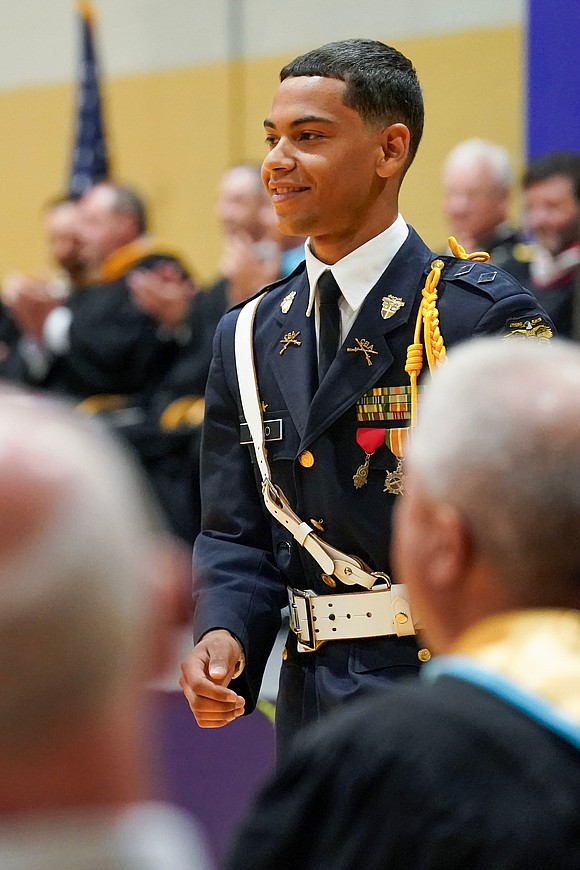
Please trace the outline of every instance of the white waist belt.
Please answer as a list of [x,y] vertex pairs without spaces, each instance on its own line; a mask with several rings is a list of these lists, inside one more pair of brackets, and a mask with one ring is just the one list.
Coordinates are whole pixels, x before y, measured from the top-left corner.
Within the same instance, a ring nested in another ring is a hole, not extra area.
[[330,640],[343,640],[382,636],[407,636],[415,634],[411,612],[404,585],[380,585],[369,591],[338,594],[318,595],[311,591],[301,591],[288,588],[290,629],[298,636],[298,652],[314,651],[323,643]]

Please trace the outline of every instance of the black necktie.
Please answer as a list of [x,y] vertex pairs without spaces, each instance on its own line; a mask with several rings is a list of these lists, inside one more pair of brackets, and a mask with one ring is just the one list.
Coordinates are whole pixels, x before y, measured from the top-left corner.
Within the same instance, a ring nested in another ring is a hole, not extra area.
[[338,304],[341,294],[340,289],[331,272],[327,269],[318,280],[318,288],[320,303],[319,313],[320,317],[318,378],[321,383],[338,350],[340,334],[340,312]]

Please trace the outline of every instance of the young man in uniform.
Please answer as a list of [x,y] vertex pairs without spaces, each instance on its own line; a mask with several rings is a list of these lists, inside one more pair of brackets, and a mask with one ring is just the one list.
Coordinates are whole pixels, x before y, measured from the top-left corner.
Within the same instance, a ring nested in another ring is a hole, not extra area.
[[[436,258],[398,213],[398,189],[420,142],[423,124],[423,97],[412,63],[392,47],[368,39],[331,43],[286,65],[265,126],[268,151],[261,170],[284,233],[309,236],[304,267],[269,287],[254,316],[253,351],[268,459],[252,447],[236,373],[235,329],[243,304],[226,315],[218,328],[207,392],[202,474],[204,516],[194,555],[195,647],[183,664],[182,687],[201,727],[220,727],[254,708],[264,667],[280,624],[280,610],[290,601],[291,630],[282,665],[277,714],[278,747],[283,749],[297,728],[346,700],[417,671],[430,652],[417,646],[405,590],[391,582],[388,550],[392,512],[401,490],[404,437],[416,410],[418,373],[444,356],[446,346],[476,334],[493,333],[549,337],[552,327],[534,297],[497,268],[453,257]],[[266,483],[264,488],[271,507],[264,507],[261,478],[270,476],[289,503]],[[242,382],[254,384],[252,367],[243,366]],[[250,342],[241,335],[240,352]]]

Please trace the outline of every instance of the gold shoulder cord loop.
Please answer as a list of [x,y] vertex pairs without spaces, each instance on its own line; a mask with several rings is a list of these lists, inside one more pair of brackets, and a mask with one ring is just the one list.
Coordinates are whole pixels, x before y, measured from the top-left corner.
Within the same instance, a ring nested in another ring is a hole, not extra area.
[[[405,371],[409,374],[411,387],[411,429],[416,423],[417,401],[417,381],[423,366],[423,346],[421,342],[421,331],[423,327],[423,336],[427,360],[430,371],[442,363],[446,355],[446,350],[439,326],[439,314],[437,306],[437,289],[445,263],[440,259],[435,259],[431,264],[431,268],[422,291],[422,297],[417,316],[413,343],[408,347]],[[484,262],[489,261],[489,254],[482,251],[467,254],[465,250],[454,237],[449,237],[448,244],[453,256],[460,259]]]
[[462,259],[480,262],[488,262],[490,258],[490,254],[484,251],[479,251],[467,254],[465,250],[457,241],[454,236],[448,237],[448,245],[454,257]]

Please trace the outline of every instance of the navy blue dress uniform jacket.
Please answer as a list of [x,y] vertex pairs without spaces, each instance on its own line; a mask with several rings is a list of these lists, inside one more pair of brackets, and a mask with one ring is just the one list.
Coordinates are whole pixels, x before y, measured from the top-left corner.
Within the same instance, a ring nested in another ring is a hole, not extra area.
[[[258,307],[254,331],[254,352],[261,400],[265,405],[264,421],[282,420],[281,439],[266,442],[272,477],[303,521],[321,520],[324,539],[341,550],[361,558],[375,571],[390,573],[389,549],[393,509],[398,496],[383,492],[386,473],[395,469],[398,461],[385,444],[372,454],[367,484],[356,490],[352,478],[366,456],[355,440],[359,426],[389,426],[388,422],[358,423],[356,404],[370,388],[409,385],[409,378],[404,369],[426,277],[435,256],[411,228],[407,240],[369,294],[321,386],[317,389],[317,355],[314,316],[306,316],[310,288],[304,265],[271,288]],[[202,530],[194,549],[194,640],[213,628],[226,628],[242,642],[247,667],[231,687],[246,698],[246,710],[250,713],[257,699],[263,671],[280,624],[280,610],[287,604],[286,585],[322,594],[361,591],[360,587],[340,584],[332,590],[322,580],[320,567],[264,509],[261,493],[261,480],[251,446],[240,443],[242,415],[235,367],[234,334],[239,307],[227,313],[218,326],[207,389],[202,455]],[[384,637],[328,642],[314,653],[298,653],[291,635],[282,667],[277,713],[278,748],[284,746],[296,727],[351,697],[391,679],[416,672],[420,665],[415,638]],[[440,325],[447,348],[472,335],[516,332],[521,323],[551,324],[533,296],[497,267],[442,256],[445,266],[439,286]],[[405,303],[387,320],[381,316],[382,298],[392,294]],[[347,351],[365,338],[377,352],[369,366],[363,353]],[[281,353],[287,333],[297,332],[296,342]],[[315,460],[308,468],[299,461],[305,449]],[[280,306],[292,291],[296,294],[286,314]]]

